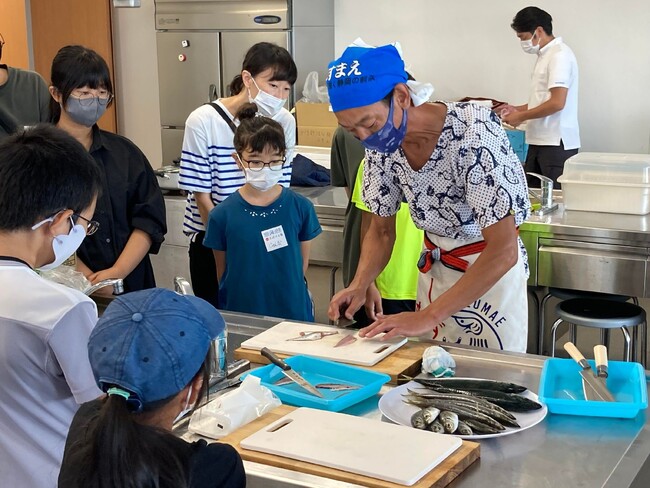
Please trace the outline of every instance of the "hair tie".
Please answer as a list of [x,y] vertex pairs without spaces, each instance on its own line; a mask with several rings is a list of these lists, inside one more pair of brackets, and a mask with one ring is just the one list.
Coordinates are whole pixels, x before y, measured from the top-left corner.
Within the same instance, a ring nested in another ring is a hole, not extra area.
[[130,398],[131,394],[125,390],[116,387],[112,387],[107,390],[107,395],[109,396],[113,396],[115,395],[120,396],[127,400]]

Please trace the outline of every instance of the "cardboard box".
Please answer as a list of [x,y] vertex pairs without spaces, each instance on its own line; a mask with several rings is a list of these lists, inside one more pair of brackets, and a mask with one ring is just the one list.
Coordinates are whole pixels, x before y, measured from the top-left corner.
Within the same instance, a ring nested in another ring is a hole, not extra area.
[[325,103],[312,103],[298,102],[296,106],[297,130],[298,130],[297,143],[301,145],[326,147],[330,147],[331,145],[334,132],[338,126],[338,123],[334,113],[329,110],[329,104]]

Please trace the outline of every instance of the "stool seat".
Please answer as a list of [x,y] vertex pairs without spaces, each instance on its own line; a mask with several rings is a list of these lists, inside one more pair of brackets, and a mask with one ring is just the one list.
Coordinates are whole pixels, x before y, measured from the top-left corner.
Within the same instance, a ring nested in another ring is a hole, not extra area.
[[579,298],[591,299],[608,300],[618,302],[626,302],[632,297],[621,295],[611,294],[568,289],[563,288],[549,287],[548,290],[548,294],[561,300],[567,300]]
[[643,308],[631,303],[616,301],[610,301],[598,299],[580,298],[573,298],[558,303],[556,307],[556,313],[563,320],[577,325],[590,327],[603,328],[615,328],[635,326],[645,321],[646,314]]

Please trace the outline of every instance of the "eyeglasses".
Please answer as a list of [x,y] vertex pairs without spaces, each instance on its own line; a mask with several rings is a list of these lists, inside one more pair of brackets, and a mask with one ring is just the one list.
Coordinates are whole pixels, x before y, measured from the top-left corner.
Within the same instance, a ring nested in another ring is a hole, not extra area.
[[91,105],[94,100],[97,99],[98,103],[103,106],[107,105],[113,98],[113,94],[107,93],[96,96],[92,93],[86,92],[76,95],[71,95],[69,96],[79,101],[80,105],[85,106]]
[[75,213],[76,214],[72,214],[72,218],[79,219],[81,219],[86,222],[87,226],[86,227],[86,235],[88,236],[92,235],[97,232],[100,226],[99,222],[92,220],[90,220],[80,215]]
[[281,171],[286,163],[286,156],[280,159],[274,160],[267,162],[259,160],[245,160],[239,153],[238,155],[241,161],[246,163],[251,171],[261,171],[266,165],[273,171]]

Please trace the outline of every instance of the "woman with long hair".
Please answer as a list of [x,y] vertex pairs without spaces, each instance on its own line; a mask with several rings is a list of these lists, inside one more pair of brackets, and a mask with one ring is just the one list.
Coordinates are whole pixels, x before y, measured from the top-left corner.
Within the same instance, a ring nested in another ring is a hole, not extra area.
[[287,164],[283,169],[280,184],[286,187],[290,184],[296,127],[294,118],[284,106],[297,77],[296,65],[286,49],[268,42],[261,42],[252,46],[245,56],[240,74],[235,77],[230,85],[230,96],[202,106],[193,111],[186,121],[181,162],[179,186],[189,192],[184,219],[184,232],[191,237],[189,253],[191,279],[194,293],[218,307],[218,289],[217,273],[213,252],[203,245],[209,212],[246,183],[245,174],[232,155],[235,151],[233,140],[239,121],[236,115],[243,105],[252,102],[256,104],[261,115],[271,118],[281,125],[285,135]]
[[52,122],[78,140],[90,153],[102,170],[102,187],[93,219],[101,224],[97,232],[84,241],[77,254],[77,267],[93,284],[108,278],[123,278],[126,292],[155,287],[153,270],[148,254],[157,253],[166,232],[166,221],[164,200],[151,166],[142,152],[129,139],[100,129],[96,123],[113,100],[113,89],[107,64],[97,52],[82,46],[72,45],[60,48],[52,63],[50,92],[52,96],[51,105]]
[[232,446],[218,443],[208,444],[203,440],[190,444],[171,433],[175,419],[189,411],[207,389],[210,359],[210,342],[223,331],[225,324],[219,312],[203,300],[193,296],[182,296],[165,289],[156,288],[118,296],[108,307],[89,338],[88,353],[94,376],[107,397],[82,405],[73,420],[67,440],[59,481],[60,488],[174,488],[245,487],[245,476],[241,459]]

